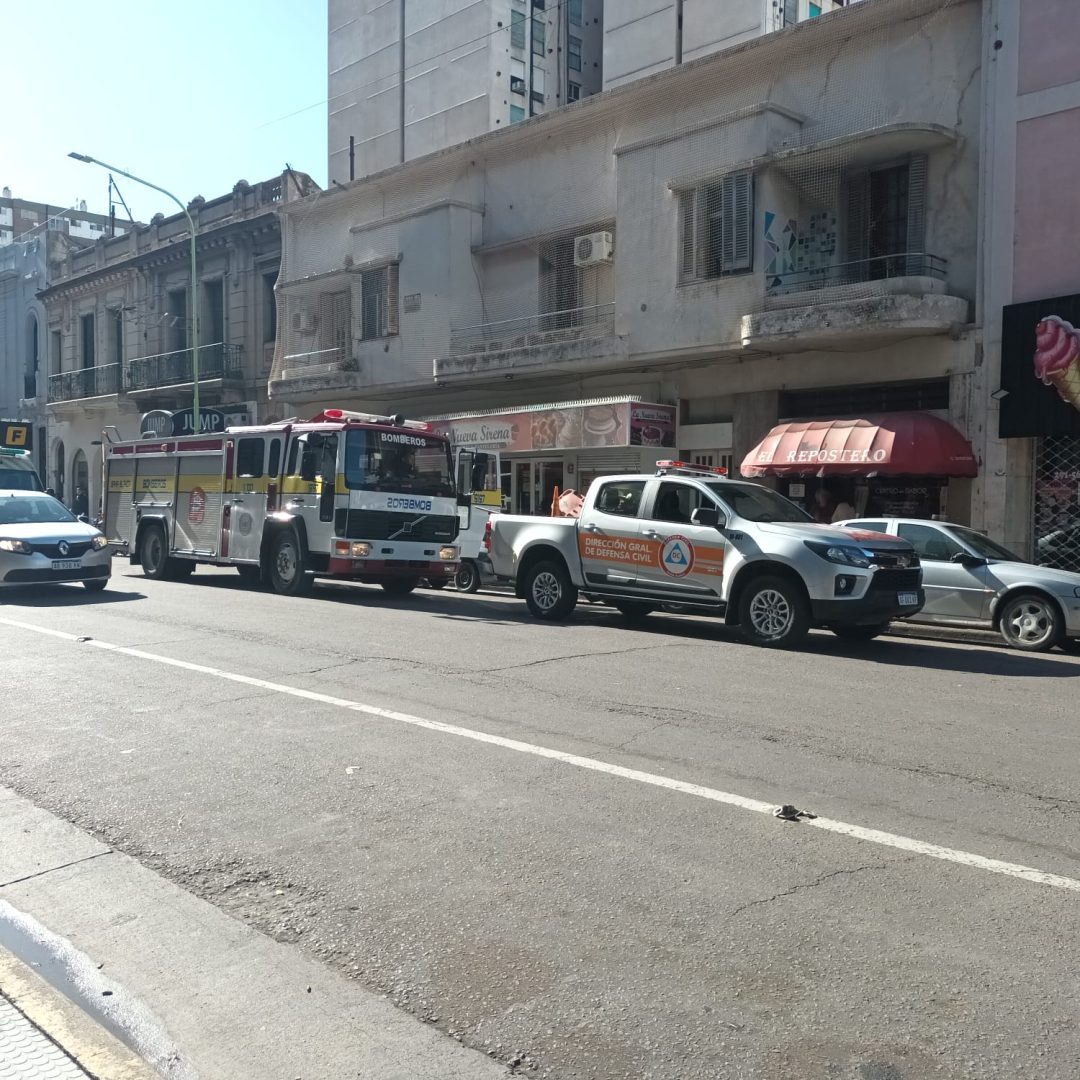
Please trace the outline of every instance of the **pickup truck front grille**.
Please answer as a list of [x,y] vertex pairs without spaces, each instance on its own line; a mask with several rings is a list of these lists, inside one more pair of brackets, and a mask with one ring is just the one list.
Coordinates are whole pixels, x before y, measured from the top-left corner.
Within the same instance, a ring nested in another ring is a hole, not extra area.
[[874,549],[868,549],[872,551],[874,562],[881,568],[895,568],[906,569],[919,567],[920,563],[918,555],[911,551],[906,552],[893,549],[878,550]]
[[387,540],[450,543],[456,538],[458,527],[458,520],[456,516],[362,510],[338,511],[335,523],[337,533],[350,539],[380,541]]
[[897,569],[881,569],[874,574],[872,588],[902,591],[913,591],[919,589],[921,582],[921,572],[918,568],[901,570]]

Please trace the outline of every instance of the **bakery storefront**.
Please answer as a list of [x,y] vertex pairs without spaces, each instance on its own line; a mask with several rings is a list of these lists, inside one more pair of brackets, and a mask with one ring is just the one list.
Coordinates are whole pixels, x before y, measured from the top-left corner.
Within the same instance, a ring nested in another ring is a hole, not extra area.
[[448,435],[455,447],[498,452],[501,463],[501,483],[504,508],[517,514],[548,514],[555,489],[585,492],[595,476],[653,469],[657,460],[670,455],[676,444],[676,407],[669,405],[645,402],[633,397],[612,397],[427,418],[435,429]]
[[867,516],[929,518],[947,513],[949,479],[976,477],[979,467],[969,442],[947,421],[931,413],[911,411],[777,424],[743,460],[740,471],[747,478],[776,477],[778,489],[821,522]]
[[1037,563],[1080,572],[1080,328],[1080,293],[1008,306],[1003,309],[999,435],[1002,439],[1033,438],[1034,456],[1031,529],[1033,558]]

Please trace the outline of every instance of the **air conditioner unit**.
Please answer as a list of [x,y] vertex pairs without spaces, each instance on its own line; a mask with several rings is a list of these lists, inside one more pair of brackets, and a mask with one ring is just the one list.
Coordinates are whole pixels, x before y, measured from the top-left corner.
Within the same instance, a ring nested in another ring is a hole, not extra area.
[[575,238],[574,247],[574,265],[578,268],[586,268],[592,266],[611,262],[613,257],[613,238],[611,233],[605,231],[585,235]]
[[314,314],[310,312],[294,312],[291,317],[291,327],[293,331],[302,332],[310,332],[314,331],[316,324],[316,320]]

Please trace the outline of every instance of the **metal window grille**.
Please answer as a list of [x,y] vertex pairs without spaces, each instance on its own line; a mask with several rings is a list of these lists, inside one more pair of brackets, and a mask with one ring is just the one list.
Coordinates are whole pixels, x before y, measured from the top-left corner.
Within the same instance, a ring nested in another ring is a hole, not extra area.
[[1038,564],[1076,572],[1080,571],[1080,437],[1044,437],[1038,441],[1035,470],[1033,540],[1034,559]]

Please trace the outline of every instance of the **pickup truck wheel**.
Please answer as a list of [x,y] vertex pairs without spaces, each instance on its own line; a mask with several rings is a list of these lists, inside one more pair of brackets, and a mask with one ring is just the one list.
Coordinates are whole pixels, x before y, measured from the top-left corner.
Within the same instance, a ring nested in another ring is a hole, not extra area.
[[145,576],[153,580],[164,580],[168,575],[168,565],[169,561],[164,531],[157,525],[151,525],[146,527],[139,541],[139,561]]
[[454,580],[457,591],[467,593],[475,593],[480,588],[480,575],[477,565],[471,560],[463,560]]
[[282,595],[297,596],[303,595],[310,591],[312,584],[312,579],[304,569],[301,545],[295,532],[291,529],[282,529],[271,543],[268,575],[274,591]]
[[564,565],[552,561],[544,561],[536,564],[528,572],[524,589],[526,603],[532,615],[539,619],[552,621],[564,619],[573,611],[577,601],[577,589],[572,582]]
[[642,621],[655,611],[654,607],[646,603],[630,601],[615,602],[614,606],[627,621],[633,623]]
[[870,625],[850,625],[832,626],[832,632],[841,639],[857,641],[867,641],[876,638],[888,629],[889,623]]
[[418,585],[419,579],[411,578],[404,579],[392,579],[381,583],[382,588],[391,596],[404,596],[408,595],[414,591]]
[[786,578],[762,576],[751,581],[742,592],[739,604],[739,619],[742,633],[750,643],[760,646],[786,648],[795,646],[804,640],[809,630],[810,618],[807,601],[800,587]]
[[1013,597],[1006,601],[1001,613],[999,628],[1002,636],[1010,647],[1023,651],[1046,651],[1058,644],[1063,632],[1062,618],[1056,603],[1048,597],[1033,593],[1028,593]]

